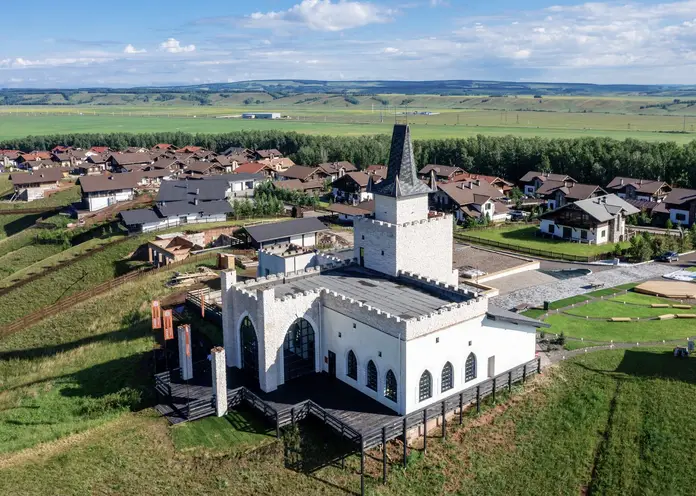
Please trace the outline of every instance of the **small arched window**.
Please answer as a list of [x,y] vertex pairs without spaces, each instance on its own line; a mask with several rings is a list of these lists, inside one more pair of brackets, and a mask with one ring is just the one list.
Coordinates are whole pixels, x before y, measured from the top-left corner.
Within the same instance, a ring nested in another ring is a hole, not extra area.
[[367,365],[367,382],[366,384],[368,388],[377,391],[377,369],[373,361],[371,359]]
[[357,380],[357,359],[353,351],[351,349],[348,354],[347,361],[347,368],[346,375],[353,380]]
[[476,373],[476,356],[472,353],[470,353],[466,361],[465,366],[465,383],[475,379],[477,374]]
[[392,370],[389,370],[386,375],[385,384],[385,390],[384,394],[386,398],[394,402],[397,402],[397,382],[394,374]]
[[453,380],[453,367],[451,363],[447,362],[444,366],[442,370],[441,377],[441,391],[444,392],[453,388],[454,387]]
[[432,397],[432,377],[429,371],[425,370],[420,378],[419,387],[419,401],[421,402],[426,400]]

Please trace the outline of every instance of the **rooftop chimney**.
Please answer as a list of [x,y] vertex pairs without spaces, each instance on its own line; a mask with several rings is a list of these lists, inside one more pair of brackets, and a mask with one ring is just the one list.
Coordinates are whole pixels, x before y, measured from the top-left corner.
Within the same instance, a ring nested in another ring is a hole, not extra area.
[[623,186],[624,184],[624,179],[622,178],[621,177],[620,184],[621,185]]
[[195,198],[194,201],[194,205],[198,205],[199,200],[197,199],[199,198]]

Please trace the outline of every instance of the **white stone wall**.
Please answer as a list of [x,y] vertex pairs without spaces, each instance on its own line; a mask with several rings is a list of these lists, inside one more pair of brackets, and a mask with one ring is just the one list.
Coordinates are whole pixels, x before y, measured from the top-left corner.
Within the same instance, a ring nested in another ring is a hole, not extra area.
[[458,284],[458,271],[452,271],[453,261],[453,222],[450,214],[396,227],[396,270],[412,272],[451,284]]
[[360,258],[361,248],[363,250],[364,266],[367,268],[391,275],[396,275],[397,271],[397,260],[396,247],[397,239],[396,235],[397,229],[396,225],[380,221],[369,219],[354,219],[354,256],[359,262]]
[[[405,341],[399,339],[357,320],[329,308],[323,308],[322,326],[325,330],[323,338],[323,355],[328,361],[328,350],[336,353],[336,374],[338,379],[346,383],[398,413],[403,413],[405,404],[404,397],[403,378],[406,364],[404,355]],[[386,376],[388,370],[392,370],[396,377],[397,383],[397,402],[387,399],[384,395]],[[376,391],[367,387],[367,364],[371,359],[376,365],[378,382]],[[347,376],[347,357],[350,350],[355,353],[357,360],[357,381]],[[323,370],[328,372],[328,365],[322,358]]]
[[[535,328],[510,324],[504,325],[482,317],[450,326],[417,339],[406,341],[406,396],[405,415],[439,401],[488,379],[488,357],[495,357],[495,374],[499,374],[533,359],[535,355]],[[432,376],[432,397],[423,402],[419,401],[419,392],[420,378],[426,369]],[[441,375],[444,366],[448,361],[453,365],[453,389],[441,392]],[[465,383],[465,361],[472,351],[476,357],[476,378]]]
[[429,208],[428,201],[428,195],[421,195],[398,199],[381,195],[375,195],[375,219],[395,224],[400,224],[410,222],[427,218]]
[[318,262],[316,253],[310,252],[300,252],[295,255],[287,255],[283,256],[263,250],[258,250],[258,256],[259,264],[257,270],[257,277],[273,274],[281,274],[303,270],[310,267],[316,266]]
[[119,202],[128,201],[132,200],[134,196],[132,188],[127,190],[124,190],[105,193],[100,193],[96,196],[88,194],[86,198],[89,211],[94,211],[102,209]]

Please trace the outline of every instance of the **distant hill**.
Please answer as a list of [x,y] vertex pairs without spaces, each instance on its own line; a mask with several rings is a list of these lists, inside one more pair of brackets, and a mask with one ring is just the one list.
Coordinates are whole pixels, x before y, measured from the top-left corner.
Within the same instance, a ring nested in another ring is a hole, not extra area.
[[682,98],[696,95],[696,85],[601,85],[576,83],[513,82],[464,80],[422,81],[327,81],[305,80],[259,80],[200,85],[161,87],[137,87],[125,89],[104,88],[54,89],[0,89],[0,105],[112,105],[145,104],[168,105],[177,104],[200,105],[222,104],[228,98],[230,104],[243,104],[260,103],[296,96],[308,95],[308,100],[317,99],[317,95],[342,96],[348,99],[359,96],[371,96],[377,103],[389,100],[389,95],[425,95],[449,97],[454,96],[489,96],[493,97],[526,95],[531,96],[558,96],[615,97],[638,96]]

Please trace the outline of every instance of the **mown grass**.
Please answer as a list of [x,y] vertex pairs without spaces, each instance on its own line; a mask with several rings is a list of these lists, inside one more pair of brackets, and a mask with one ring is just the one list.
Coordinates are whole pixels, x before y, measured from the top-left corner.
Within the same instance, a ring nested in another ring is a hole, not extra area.
[[14,202],[0,202],[0,211],[47,208],[56,207],[64,207],[81,200],[81,191],[80,187],[73,184],[68,188],[55,192],[43,198],[29,202],[18,201]]
[[0,342],[0,452],[11,452],[63,437],[96,426],[125,412],[148,404],[151,396],[150,388],[152,369],[147,359],[154,343],[149,317],[149,301],[172,292],[163,285],[169,274],[158,273],[139,281],[127,284],[102,296],[90,300],[18,333],[3,338]]
[[586,301],[591,298],[586,295],[577,295],[549,303],[549,309],[553,310],[561,308]]
[[[518,387],[504,406],[486,407],[480,417],[468,416],[462,428],[452,422],[446,441],[432,431],[425,457],[417,447],[411,449],[408,469],[400,469],[400,445],[390,446],[389,482],[381,485],[381,454],[377,452],[367,457],[366,493],[384,496],[436,494],[487,495],[534,494],[687,494],[692,482],[690,471],[683,469],[696,463],[696,451],[688,448],[696,443],[696,430],[688,428],[696,402],[696,360],[675,360],[665,348],[605,351],[584,355],[562,363],[523,390]],[[104,494],[170,494],[174,496],[196,494],[332,494],[359,493],[358,458],[348,458],[345,471],[333,465],[306,475],[285,468],[282,444],[274,442],[251,453],[240,453],[234,443],[177,451],[176,432],[152,414],[129,414],[76,438],[15,458],[0,458],[0,493],[33,495],[93,493]],[[206,424],[205,434],[235,429],[219,420]]]
[[8,277],[16,272],[34,264],[46,258],[61,252],[64,248],[60,245],[54,244],[40,244],[38,245],[26,246],[0,257],[0,278]]
[[[664,340],[684,340],[696,334],[694,327],[694,321],[689,319],[678,319],[659,321],[617,322],[610,322],[602,320],[586,320],[560,314],[548,316],[544,321],[552,326],[550,331],[556,333],[564,332],[565,336],[607,342],[611,341],[618,342],[658,342]],[[673,313],[668,309],[663,309],[663,313]]]
[[638,318],[642,318],[655,317],[666,314],[675,313],[675,310],[668,308],[652,308],[648,306],[625,305],[620,301],[602,300],[593,302],[583,306],[564,310],[565,313],[584,317],[599,318],[625,317]]
[[41,218],[41,214],[31,214],[27,215],[21,214],[9,214],[7,215],[0,215],[0,240],[17,234],[34,225],[37,220]]
[[238,411],[233,410],[223,417],[209,417],[197,422],[191,422],[175,426],[172,430],[172,437],[175,447],[180,450],[195,450],[201,448],[219,452],[242,451],[251,447],[274,440],[275,436],[275,429],[271,429],[259,416],[258,412],[246,410]]
[[[553,239],[546,239],[536,236],[539,230],[537,226],[525,227],[508,227],[463,231],[458,233],[465,236],[467,240],[473,241],[477,239],[488,240],[506,244],[508,249],[515,250],[526,249],[539,250],[560,255],[565,255],[587,257],[606,253],[613,250],[613,245],[591,245]],[[626,248],[631,244],[623,241],[622,248]]]
[[615,297],[611,300],[648,306],[652,304],[679,304],[679,300],[670,299],[666,298],[662,298],[635,292],[630,292]]

